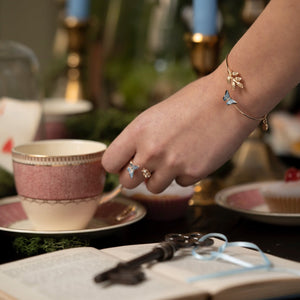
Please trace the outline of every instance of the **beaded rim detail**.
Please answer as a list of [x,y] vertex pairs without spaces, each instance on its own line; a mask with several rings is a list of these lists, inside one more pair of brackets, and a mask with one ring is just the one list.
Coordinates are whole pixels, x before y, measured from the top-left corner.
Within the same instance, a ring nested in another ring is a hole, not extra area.
[[89,163],[99,161],[101,160],[103,153],[103,152],[84,155],[61,156],[42,156],[30,155],[18,153],[14,152],[12,156],[13,161],[17,163],[25,164],[30,165],[53,166],[57,166],[76,165],[85,163]]
[[23,196],[19,195],[18,197],[19,197],[21,201],[24,201],[32,203],[41,204],[47,204],[56,205],[58,204],[63,205],[74,204],[78,204],[86,202],[95,201],[99,201],[99,200],[101,196],[99,195],[92,197],[77,199],[58,200],[42,199],[36,199]]

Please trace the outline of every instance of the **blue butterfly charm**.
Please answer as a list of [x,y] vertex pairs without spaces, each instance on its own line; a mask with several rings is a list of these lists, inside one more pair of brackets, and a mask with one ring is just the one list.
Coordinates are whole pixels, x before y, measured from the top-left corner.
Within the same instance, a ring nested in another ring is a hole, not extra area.
[[138,165],[134,165],[132,161],[130,161],[129,166],[127,169],[128,172],[131,179],[132,179],[134,174],[135,170],[139,169],[139,166]]
[[227,102],[225,103],[228,105],[234,104],[237,104],[237,102],[233,99],[230,97],[228,90],[226,90],[225,93],[224,97],[223,95],[223,100]]

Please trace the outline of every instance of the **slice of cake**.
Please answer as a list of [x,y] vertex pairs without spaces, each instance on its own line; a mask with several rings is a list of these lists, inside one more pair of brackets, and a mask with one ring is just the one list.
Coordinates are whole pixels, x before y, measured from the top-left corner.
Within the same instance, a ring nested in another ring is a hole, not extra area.
[[300,170],[295,168],[291,168],[286,171],[284,180],[275,183],[271,183],[265,186],[262,190],[263,196],[264,194],[266,204],[269,206],[271,212],[280,213],[300,213]]

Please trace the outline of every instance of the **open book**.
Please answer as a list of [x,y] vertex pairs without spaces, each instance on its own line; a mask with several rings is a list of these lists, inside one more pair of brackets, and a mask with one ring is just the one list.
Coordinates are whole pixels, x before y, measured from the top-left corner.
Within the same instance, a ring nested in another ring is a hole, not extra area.
[[[143,266],[146,276],[146,280],[136,285],[108,284],[107,282],[95,283],[94,278],[98,273],[114,266],[119,262],[129,260],[147,252],[153,248],[155,244],[145,244],[118,247],[99,250],[89,247],[68,249],[24,259],[0,265],[0,300],[24,299],[37,300],[51,299],[55,300],[98,299],[141,299],[145,300],[162,299],[239,299],[248,300],[263,299],[287,295],[300,294],[300,263],[295,262],[272,256],[267,255],[273,265],[273,270],[262,269],[221,276],[214,276],[228,270],[241,269],[228,261],[219,260],[202,261],[195,258],[187,251],[177,251],[175,255],[171,260]],[[239,247],[229,248],[226,254],[237,259],[253,263],[260,261],[261,257],[257,251]],[[216,239],[213,247],[217,248],[221,242]],[[193,281],[191,278],[198,279]]]

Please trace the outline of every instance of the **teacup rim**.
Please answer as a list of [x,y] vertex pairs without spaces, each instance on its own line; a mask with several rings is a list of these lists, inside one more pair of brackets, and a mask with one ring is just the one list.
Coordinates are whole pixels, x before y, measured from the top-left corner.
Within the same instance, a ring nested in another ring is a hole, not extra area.
[[[102,142],[98,141],[91,140],[77,139],[51,139],[47,140],[42,140],[34,141],[18,145],[12,148],[12,156],[18,156],[34,158],[52,158],[57,157],[61,158],[70,157],[83,157],[97,154],[102,153],[106,150],[107,146],[107,145]],[[67,143],[65,142],[72,143],[85,143],[98,144],[102,146],[102,148],[96,151],[88,151],[87,153],[67,154],[55,154],[51,155],[47,154],[38,154],[26,152],[24,148],[26,147],[30,147],[36,145],[44,144]]]

